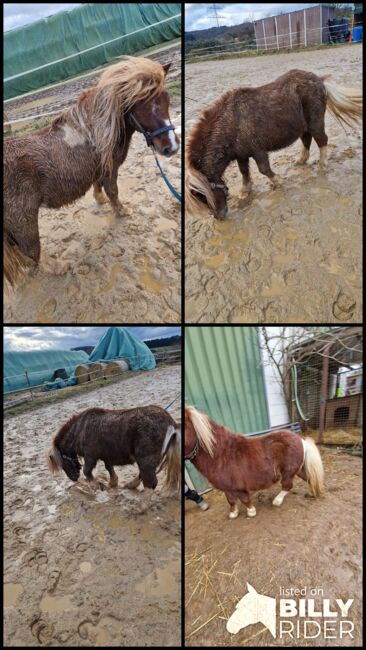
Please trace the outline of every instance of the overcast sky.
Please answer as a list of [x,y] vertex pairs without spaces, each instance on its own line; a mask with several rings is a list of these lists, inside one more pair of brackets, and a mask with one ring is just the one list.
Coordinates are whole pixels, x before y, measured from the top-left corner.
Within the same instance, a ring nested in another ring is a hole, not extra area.
[[4,31],[8,31],[13,28],[22,26],[51,15],[60,11],[70,10],[80,5],[82,3],[4,3]]
[[[240,24],[246,21],[251,21],[260,19],[267,16],[275,15],[282,11],[285,13],[312,6],[316,6],[320,3],[306,3],[302,4],[282,3],[216,3],[217,12],[220,26],[228,26]],[[212,8],[212,4],[206,3],[185,3],[185,30],[190,31],[216,27],[217,25]]]
[[[67,326],[62,327],[50,326],[25,326],[21,327],[4,327],[4,351],[15,351],[55,349],[67,349],[87,345],[95,345],[108,328],[108,326],[93,326],[89,327]],[[177,326],[132,326],[126,328],[142,340],[154,339],[156,338],[181,334],[181,328]]]

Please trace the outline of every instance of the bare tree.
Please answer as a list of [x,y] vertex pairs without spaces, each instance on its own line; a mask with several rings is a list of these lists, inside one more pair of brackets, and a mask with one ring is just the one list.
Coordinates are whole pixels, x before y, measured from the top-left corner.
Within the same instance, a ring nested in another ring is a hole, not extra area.
[[346,358],[362,354],[362,332],[357,336],[355,327],[322,326],[302,327],[293,326],[273,327],[259,326],[258,331],[260,332],[259,345],[267,360],[263,362],[269,364],[276,369],[276,377],[290,414],[292,401],[291,390],[291,370],[294,363],[298,364],[312,357],[327,358],[341,364],[345,367],[352,368]]

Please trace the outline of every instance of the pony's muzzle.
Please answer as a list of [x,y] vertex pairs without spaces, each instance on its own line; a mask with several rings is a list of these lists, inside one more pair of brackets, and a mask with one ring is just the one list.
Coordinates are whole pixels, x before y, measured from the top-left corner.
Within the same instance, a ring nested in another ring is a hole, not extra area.
[[227,217],[228,213],[228,208],[226,204],[225,207],[219,210],[214,211],[212,214],[213,215],[215,219],[222,221],[223,220]]

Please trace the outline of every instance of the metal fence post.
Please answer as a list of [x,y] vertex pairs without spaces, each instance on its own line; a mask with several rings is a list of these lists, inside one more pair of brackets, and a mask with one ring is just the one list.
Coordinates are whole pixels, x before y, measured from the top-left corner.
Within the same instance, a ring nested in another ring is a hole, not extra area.
[[276,35],[277,45],[277,49],[279,49],[278,31],[277,24],[277,20],[275,15],[275,21]]
[[264,20],[262,18],[262,22],[264,37],[265,48],[267,51],[267,47],[266,36],[264,24]]
[[289,13],[289,29],[290,43],[290,47],[292,50],[292,38],[291,21],[291,13]]
[[30,391],[32,402],[34,398],[33,399],[33,394],[30,383],[27,370],[25,370],[25,373],[27,381]]
[[306,9],[304,9],[304,42],[305,48],[307,45],[307,40],[306,23]]
[[323,356],[322,373],[320,393],[319,425],[319,429],[318,442],[321,443],[323,442],[323,437],[325,426],[326,405],[327,399],[328,384],[329,362],[329,357],[331,346],[330,342],[324,349]]
[[320,4],[320,33],[319,44],[322,44],[322,4]]

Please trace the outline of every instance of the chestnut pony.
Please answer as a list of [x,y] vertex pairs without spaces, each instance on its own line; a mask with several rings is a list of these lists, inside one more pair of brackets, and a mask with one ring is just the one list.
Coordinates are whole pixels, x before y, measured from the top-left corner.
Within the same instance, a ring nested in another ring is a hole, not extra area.
[[246,505],[248,517],[256,516],[256,509],[251,501],[250,492],[268,488],[279,480],[281,481],[281,491],[273,501],[273,505],[280,506],[288,492],[292,489],[295,475],[308,482],[312,496],[320,496],[323,491],[323,466],[319,452],[313,440],[309,438],[303,439],[298,435],[288,430],[277,431],[260,437],[247,437],[234,433],[226,427],[218,424],[192,406],[187,406],[185,410],[185,434],[184,438],[185,460],[190,460],[194,465],[211,483],[214,487],[224,492],[230,506],[229,518],[234,519],[239,515],[238,499]]
[[50,126],[26,136],[10,138],[4,142],[4,271],[7,281],[13,286],[24,268],[40,261],[40,240],[38,222],[38,211],[41,205],[50,208],[59,208],[83,196],[93,184],[96,203],[110,202],[116,217],[123,216],[123,207],[118,198],[117,178],[119,168],[125,161],[133,134],[137,131],[143,133],[148,144],[154,147],[158,153],[169,157],[178,151],[179,141],[169,117],[169,95],[165,86],[165,78],[170,66],[140,57],[128,57],[107,68],[102,74],[97,85],[82,93],[78,100],[54,120]]
[[281,149],[290,145],[300,138],[303,145],[299,165],[308,161],[311,142],[313,137],[320,150],[320,166],[325,169],[328,137],[325,132],[324,119],[326,108],[341,123],[352,125],[362,118],[362,91],[350,88],[342,88],[327,81],[327,76],[320,77],[310,72],[299,70],[291,70],[271,83],[258,87],[239,87],[226,92],[210,107],[203,112],[192,132],[187,145],[186,180],[185,198],[187,211],[198,214],[210,210],[215,218],[222,219],[226,216],[228,191],[223,175],[230,162],[236,161],[242,174],[244,190],[251,191],[251,182],[249,168],[249,157],[254,159],[260,172],[268,177],[274,187],[280,182],[271,169],[267,152]]

